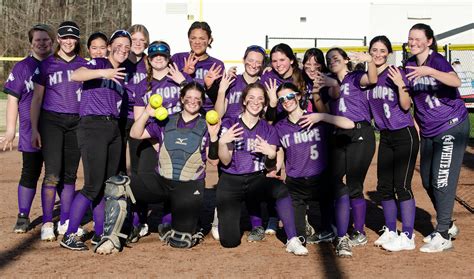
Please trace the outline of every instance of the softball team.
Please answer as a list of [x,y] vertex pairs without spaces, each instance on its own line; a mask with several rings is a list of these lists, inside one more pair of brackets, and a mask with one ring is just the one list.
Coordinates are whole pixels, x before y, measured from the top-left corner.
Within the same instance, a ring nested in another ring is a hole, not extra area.
[[[41,231],[41,240],[56,240],[52,214],[57,191],[62,202],[57,234],[65,234],[59,245],[72,250],[88,250],[79,225],[87,210],[92,207],[94,223],[93,245],[99,243],[96,252],[106,254],[119,251],[104,233],[105,204],[103,183],[110,177],[126,172],[124,147],[129,141],[131,165],[131,191],[138,203],[131,209],[135,213],[133,234],[147,234],[147,203],[166,202],[171,214],[164,217],[159,229],[160,239],[176,248],[189,248],[199,243],[202,237],[199,221],[205,198],[206,161],[215,166],[219,161],[220,175],[216,191],[219,242],[223,247],[230,248],[240,245],[242,234],[240,226],[241,203],[245,202],[254,229],[261,227],[260,201],[273,201],[287,237],[286,251],[298,255],[308,255],[305,242],[316,243],[333,239],[332,224],[336,226],[335,254],[344,257],[352,256],[352,248],[368,242],[365,231],[366,204],[363,192],[364,181],[375,150],[373,123],[380,132],[377,172],[377,190],[381,196],[384,219],[383,234],[373,243],[389,251],[414,250],[415,246],[414,224],[416,208],[411,183],[420,144],[422,182],[436,210],[437,230],[424,238],[420,252],[440,252],[453,248],[451,239],[460,232],[452,221],[455,192],[469,133],[469,118],[458,90],[460,80],[449,63],[438,53],[433,31],[427,24],[416,24],[409,31],[408,46],[412,55],[401,68],[386,64],[393,47],[386,36],[377,36],[370,42],[369,53],[348,54],[340,48],[332,48],[326,54],[327,67],[321,50],[312,48],[305,53],[300,70],[291,46],[279,43],[270,50],[271,69],[260,77],[266,56],[264,48],[254,45],[246,49],[243,57],[244,73],[237,75],[234,68],[225,73],[223,62],[206,53],[213,40],[210,26],[205,22],[194,22],[188,30],[190,52],[173,54],[165,41],[150,42],[147,29],[142,25],[134,25],[128,31],[118,30],[109,38],[99,31],[88,38],[87,47],[92,59],[88,62],[80,57],[80,32],[76,23],[67,20],[58,27],[58,49],[49,57],[54,38],[48,25],[36,25],[29,32],[32,54],[15,66],[3,89],[8,95],[6,136],[2,139],[3,149],[11,148],[15,135],[16,117],[20,117],[19,149],[22,153],[23,167],[18,189],[19,214],[13,232],[24,233],[29,229],[29,213],[44,159],[45,175],[42,190],[43,225]],[[317,199],[321,202],[322,232],[312,239],[307,234],[305,217],[308,203]],[[168,116],[158,120],[150,103],[151,95],[161,95]],[[81,156],[84,169],[84,187],[75,195],[76,173]],[[207,123],[202,113],[215,108],[220,118],[216,124]],[[421,143],[410,112],[412,99],[414,104],[414,115],[420,130]],[[396,227],[398,207],[401,215],[402,226],[399,234]],[[367,67],[352,71],[352,61]]]

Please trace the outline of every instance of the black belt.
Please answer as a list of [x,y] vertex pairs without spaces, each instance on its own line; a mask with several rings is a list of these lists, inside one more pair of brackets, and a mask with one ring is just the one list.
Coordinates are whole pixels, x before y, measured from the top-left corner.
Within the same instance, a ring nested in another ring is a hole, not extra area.
[[87,119],[100,120],[113,121],[117,121],[118,119],[118,118],[112,115],[86,115],[88,116],[83,116],[80,118]]
[[354,122],[355,125],[354,129],[360,129],[365,127],[369,127],[372,125],[369,122],[365,121],[362,121],[358,122]]

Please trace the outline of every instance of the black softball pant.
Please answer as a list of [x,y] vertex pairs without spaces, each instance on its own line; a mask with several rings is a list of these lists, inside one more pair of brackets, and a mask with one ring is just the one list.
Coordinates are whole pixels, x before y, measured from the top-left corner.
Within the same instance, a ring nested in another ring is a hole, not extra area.
[[119,172],[127,173],[126,153],[127,149],[127,142],[129,149],[130,165],[132,174],[137,174],[138,167],[139,163],[139,146],[142,140],[138,140],[130,137],[130,131],[134,121],[133,119],[127,119],[120,119],[119,123],[121,134],[122,141],[120,162],[119,167]]
[[43,163],[43,157],[41,152],[22,152],[22,168],[20,180],[19,184],[24,187],[32,189],[36,189],[37,183],[41,174]]
[[223,247],[231,248],[239,246],[241,242],[240,217],[241,213],[241,202],[245,201],[248,209],[249,215],[257,216],[260,211],[260,203],[271,198],[276,200],[289,196],[288,191],[285,185],[280,181],[273,178],[269,178],[263,173],[257,173],[245,175],[235,175],[222,172],[218,182],[216,193],[217,205],[217,211],[219,222],[218,227],[220,242]]
[[392,131],[388,130],[384,130],[380,132],[380,140],[378,152],[377,171],[378,182],[377,185],[377,190],[381,195],[383,201],[396,199],[400,202],[415,198],[411,188],[412,179],[419,147],[419,140],[417,130],[413,127],[406,127],[401,129]]
[[78,139],[82,157],[84,173],[84,186],[80,192],[90,200],[93,201],[103,194],[104,183],[108,178],[117,174],[120,157],[121,145],[121,136],[117,120],[108,116],[86,116],[81,118],[78,131]]
[[[306,239],[306,222],[305,218],[307,207],[310,201],[319,200],[321,205],[320,207],[322,211],[330,209],[329,211],[334,207],[330,205],[334,201],[329,184],[327,173],[322,173],[322,174],[310,177],[300,178],[294,178],[287,176],[285,183],[292,200],[295,214],[295,224],[298,236],[302,236]],[[326,212],[321,212],[322,218],[327,218],[331,221],[332,212]]]
[[423,186],[430,197],[436,211],[437,226],[436,230],[440,232],[447,231],[449,228],[453,210],[458,180],[465,151],[469,137],[470,126],[469,117],[462,122],[446,131],[436,136],[430,138],[424,137],[421,138],[420,157],[420,172]]
[[203,179],[183,182],[166,179],[155,173],[154,175],[144,175],[142,174],[131,177],[131,188],[135,198],[138,203],[153,203],[169,201],[172,217],[172,228],[177,231],[195,234],[199,217],[199,213],[202,205],[205,181]]
[[[373,156],[375,152],[375,137],[373,128],[369,123],[365,122],[356,122],[356,128],[348,130],[337,129],[331,144],[330,168],[332,172],[331,178],[332,183],[335,187],[335,197],[338,198],[344,195],[348,194],[351,199],[359,198],[363,198],[363,184]],[[345,175],[346,183],[342,182]]]
[[77,177],[77,172],[81,155],[78,145],[78,141],[76,133],[80,119],[79,114],[68,114],[42,110],[39,121],[39,131],[41,136],[42,146],[42,153],[44,160],[45,168],[44,185],[53,186],[57,186],[61,181],[65,184],[75,184]]

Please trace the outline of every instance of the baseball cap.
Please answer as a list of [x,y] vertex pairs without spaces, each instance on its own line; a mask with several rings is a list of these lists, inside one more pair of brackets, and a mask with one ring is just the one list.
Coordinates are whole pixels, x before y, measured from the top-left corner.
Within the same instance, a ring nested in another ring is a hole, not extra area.
[[78,26],[75,22],[71,21],[66,21],[62,23],[61,23],[58,29],[58,37],[62,38],[63,37],[69,36],[74,37],[79,39],[80,37],[80,31]]
[[109,41],[108,42],[109,46],[116,38],[122,37],[125,37],[129,39],[131,43],[131,41],[132,41],[130,33],[128,31],[121,29],[114,31],[110,37]]
[[168,58],[171,56],[170,52],[170,48],[168,44],[164,42],[155,42],[157,43],[153,43],[148,47],[148,51],[147,52],[149,57],[152,58],[158,55],[162,55]]

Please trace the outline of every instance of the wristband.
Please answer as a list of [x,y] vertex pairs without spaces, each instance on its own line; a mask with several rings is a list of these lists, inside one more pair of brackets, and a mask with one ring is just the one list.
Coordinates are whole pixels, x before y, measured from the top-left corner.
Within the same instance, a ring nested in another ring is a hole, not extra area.
[[211,141],[209,145],[208,158],[212,160],[214,160],[219,159],[218,154],[218,141],[213,142]]

